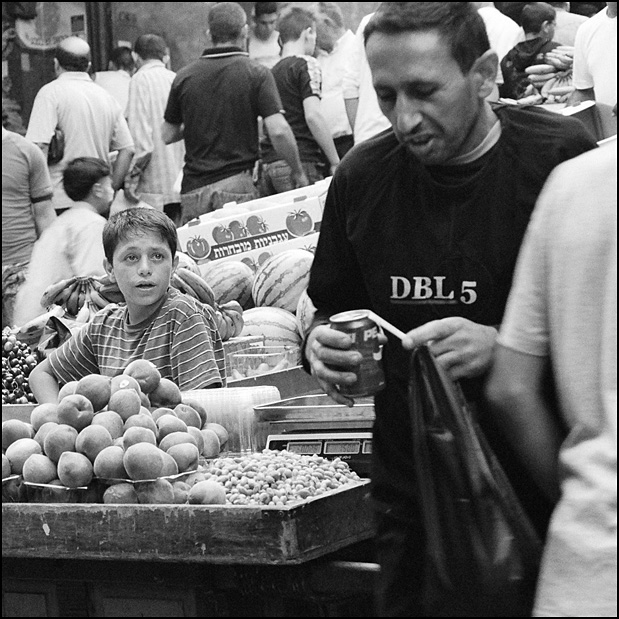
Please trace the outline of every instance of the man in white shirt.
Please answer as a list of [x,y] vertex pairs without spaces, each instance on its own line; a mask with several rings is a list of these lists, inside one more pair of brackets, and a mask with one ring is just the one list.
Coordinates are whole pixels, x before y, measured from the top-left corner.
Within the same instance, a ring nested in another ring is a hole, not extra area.
[[130,80],[136,69],[135,63],[131,49],[125,46],[119,46],[110,53],[109,70],[96,72],[93,78],[95,82],[103,88],[118,101],[125,114],[128,101]]
[[36,95],[29,122],[26,138],[37,144],[46,156],[55,129],[60,128],[64,134],[64,154],[62,159],[49,167],[54,192],[52,204],[57,213],[73,206],[74,202],[66,194],[63,187],[63,172],[68,162],[78,157],[94,157],[110,163],[112,151],[119,151],[111,172],[114,191],[122,187],[133,156],[133,141],[121,108],[117,101],[102,88],[93,82],[87,71],[90,64],[90,47],[83,39],[73,36],[62,40],[57,47],[54,61],[57,75],[57,79],[43,86]]
[[380,109],[372,81],[372,77],[366,55],[363,32],[374,13],[365,16],[360,23],[355,35],[355,41],[347,62],[343,79],[343,90],[347,114],[353,130],[355,145],[391,127],[389,122]]
[[279,33],[276,29],[278,17],[278,2],[255,2],[252,16],[253,20],[253,26],[249,33],[247,47],[250,59],[254,60],[270,69],[281,59],[281,47],[279,43]]
[[316,56],[322,72],[322,87],[321,110],[331,132],[340,160],[354,144],[353,134],[346,110],[343,93],[343,81],[345,66],[355,41],[355,37],[351,30],[345,28],[342,12],[336,2],[317,2],[311,7],[316,17]]
[[573,73],[573,84],[576,89],[570,100],[570,104],[576,104],[585,100],[593,100],[613,107],[617,102],[617,2],[607,2],[607,7],[582,24],[576,33]]

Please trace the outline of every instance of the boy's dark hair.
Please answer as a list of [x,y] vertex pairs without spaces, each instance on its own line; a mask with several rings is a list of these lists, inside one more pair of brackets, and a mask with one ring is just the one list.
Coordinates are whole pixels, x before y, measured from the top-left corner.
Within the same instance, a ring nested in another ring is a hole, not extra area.
[[115,48],[114,48],[110,54],[109,60],[120,70],[121,69],[131,73],[135,68],[135,64],[131,49],[126,46],[120,46]]
[[452,56],[458,64],[463,74],[467,74],[477,59],[490,49],[487,33],[483,19],[479,14],[473,3],[467,2],[383,2],[367,25],[364,31],[365,44],[373,33],[396,34],[407,32],[414,32],[436,30],[449,45]]
[[245,11],[237,2],[221,2],[214,5],[210,10],[208,16],[208,23],[211,39],[214,44],[219,44],[234,41],[240,37],[243,28],[247,22]]
[[102,235],[105,255],[109,263],[112,264],[114,252],[120,242],[132,236],[152,233],[161,237],[168,245],[174,259],[178,246],[178,239],[176,227],[170,218],[164,213],[152,208],[136,207],[121,211],[111,217],[105,224]]
[[301,7],[289,7],[283,11],[278,20],[277,28],[282,44],[292,41],[298,40],[306,29],[311,27],[315,27],[315,19],[314,14],[310,11]]
[[72,160],[67,165],[63,173],[63,183],[66,194],[74,201],[80,201],[86,198],[96,183],[101,179],[110,175],[111,171],[110,167],[105,161],[92,157],[81,157]]
[[333,25],[338,28],[344,28],[344,20],[342,10],[336,2],[316,2],[311,8],[316,13],[326,16]]
[[163,38],[154,34],[146,34],[139,36],[134,45],[134,50],[143,60],[152,59],[163,60],[163,59],[167,52],[167,46]]
[[278,12],[278,2],[254,2],[254,16],[258,17],[262,15],[268,15],[273,14]]
[[522,9],[521,18],[521,24],[525,34],[535,34],[541,31],[544,22],[553,22],[556,18],[556,11],[552,6],[544,2],[529,3]]
[[70,71],[87,72],[90,64],[90,54],[86,55],[80,55],[69,52],[59,45],[55,50],[54,56],[58,61],[59,65],[66,71]]

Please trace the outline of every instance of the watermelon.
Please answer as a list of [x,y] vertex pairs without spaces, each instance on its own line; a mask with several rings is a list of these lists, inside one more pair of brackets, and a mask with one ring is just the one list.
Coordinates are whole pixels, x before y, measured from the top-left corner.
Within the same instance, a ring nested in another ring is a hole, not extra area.
[[202,274],[203,278],[213,291],[217,304],[222,305],[232,300],[236,301],[245,309],[253,307],[252,290],[252,286],[254,278],[254,274],[251,268],[246,264],[240,261],[214,261],[203,267]]
[[298,331],[295,315],[288,311],[280,308],[270,307],[255,307],[245,311],[243,315],[244,321],[244,326],[240,336],[254,336],[258,335],[264,337],[264,346],[278,346],[289,345],[300,346],[302,339]]
[[252,288],[252,295],[256,306],[269,306],[287,310],[292,313],[296,312],[298,302],[302,292],[308,286],[313,256],[311,252],[301,249],[292,249],[274,255],[265,262],[256,272]]
[[185,267],[191,271],[195,274],[201,276],[199,268],[197,264],[193,258],[187,254],[177,250],[176,255],[179,259],[179,267]]
[[307,288],[304,289],[299,298],[296,311],[296,316],[297,328],[301,336],[304,337],[313,320],[316,309],[312,301],[307,292]]

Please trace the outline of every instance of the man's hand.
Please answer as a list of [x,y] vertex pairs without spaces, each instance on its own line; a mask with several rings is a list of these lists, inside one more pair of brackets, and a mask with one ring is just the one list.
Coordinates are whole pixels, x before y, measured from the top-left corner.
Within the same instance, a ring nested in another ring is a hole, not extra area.
[[355,401],[340,394],[337,385],[342,384],[352,384],[357,381],[356,370],[362,358],[360,353],[354,349],[350,336],[342,332],[332,329],[327,325],[318,325],[311,332],[306,345],[306,355],[310,365],[312,374],[318,381],[323,390],[338,403],[352,406]]
[[429,322],[408,332],[403,342],[404,348],[410,350],[418,346],[427,344],[430,350],[440,364],[448,373],[452,379],[471,378],[484,374],[489,368],[498,331],[493,327],[482,325],[460,317],[451,317]]

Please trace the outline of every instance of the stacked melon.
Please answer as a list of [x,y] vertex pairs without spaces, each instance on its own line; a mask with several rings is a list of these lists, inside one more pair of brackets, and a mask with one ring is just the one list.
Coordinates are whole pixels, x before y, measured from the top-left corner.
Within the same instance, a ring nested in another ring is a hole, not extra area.
[[93,374],[67,384],[60,391],[57,404],[41,404],[33,409],[29,424],[18,420],[3,421],[3,479],[11,475],[19,475],[33,487],[45,489],[48,499],[62,501],[68,489],[88,489],[95,477],[107,486],[102,498],[105,503],[179,503],[187,501],[190,488],[187,477],[197,470],[199,459],[216,457],[228,438],[228,431],[219,424],[206,422],[207,412],[196,402],[183,402],[179,388],[171,381],[161,377],[154,365],[147,361],[137,360],[128,365],[124,373],[111,379]]
[[307,294],[307,289],[313,257],[312,252],[302,249],[292,249],[271,256],[254,272],[248,265],[238,260],[212,262],[201,271],[204,279],[214,292],[216,302],[220,304],[236,301],[244,308],[242,336],[263,336],[265,347],[286,346],[299,347],[316,310]]

